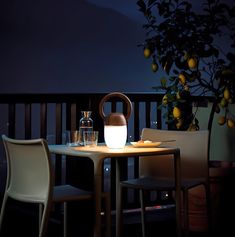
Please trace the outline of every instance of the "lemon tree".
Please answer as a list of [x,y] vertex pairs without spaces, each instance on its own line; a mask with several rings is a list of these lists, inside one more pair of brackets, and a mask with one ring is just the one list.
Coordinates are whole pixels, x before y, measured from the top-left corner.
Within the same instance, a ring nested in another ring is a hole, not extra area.
[[[150,61],[153,72],[162,74],[156,78],[161,78],[157,86],[152,87],[155,89],[165,90],[165,95],[161,106],[167,108],[165,116],[166,121],[171,129],[190,130],[200,129],[196,117],[196,113],[192,113],[192,95],[203,96],[212,96],[213,100],[213,104],[208,124],[209,131],[211,129],[214,115],[214,113],[219,113],[221,118],[218,122],[221,125],[226,125],[230,128],[234,128],[235,117],[230,111],[230,105],[235,102],[235,25],[235,2],[229,4],[222,0],[213,1],[209,0],[201,0],[201,11],[197,11],[191,3],[193,1],[177,0],[166,1],[158,0],[137,0],[137,4],[145,19],[143,26],[146,32],[146,36],[144,42],[138,45],[144,49],[144,57]],[[174,111],[176,107],[180,110],[180,117],[176,116]],[[223,42],[229,42],[225,47],[223,47]]]

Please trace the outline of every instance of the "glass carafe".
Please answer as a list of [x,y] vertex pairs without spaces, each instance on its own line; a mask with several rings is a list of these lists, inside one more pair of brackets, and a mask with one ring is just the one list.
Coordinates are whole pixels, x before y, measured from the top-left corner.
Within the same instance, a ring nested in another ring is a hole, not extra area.
[[93,112],[89,111],[81,111],[82,117],[79,122],[79,143],[80,145],[84,145],[83,138],[83,132],[86,131],[92,131],[93,129],[93,120],[91,118],[91,113]]

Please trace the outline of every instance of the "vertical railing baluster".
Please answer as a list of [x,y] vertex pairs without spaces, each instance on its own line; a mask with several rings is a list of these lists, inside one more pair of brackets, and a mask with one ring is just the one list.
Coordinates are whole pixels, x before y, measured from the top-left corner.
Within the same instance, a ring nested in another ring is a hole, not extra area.
[[57,103],[56,106],[56,144],[61,144],[62,142],[62,127],[63,129],[62,122],[63,124],[62,117],[62,105],[61,103]]
[[70,126],[71,130],[76,130],[78,128],[77,119],[77,110],[76,103],[72,103],[71,106],[71,112],[70,110],[71,115],[70,120],[71,118],[70,122]]
[[148,102],[145,102],[145,123],[147,128],[150,128],[151,124],[151,105],[150,101],[146,101]]
[[161,129],[162,127],[162,110],[163,109],[159,108],[158,103],[160,102],[156,102],[157,113],[156,117],[157,115],[157,129]]
[[[62,104],[60,103],[56,103],[56,135],[56,144],[61,144],[62,142]],[[61,155],[56,155],[55,158],[55,184],[61,184],[62,180],[62,162]]]
[[140,102],[139,101],[135,101],[134,104],[134,126],[133,124],[134,128],[134,140],[137,141],[140,139],[140,120],[139,122],[140,118],[140,108],[139,110],[140,104],[139,104]]
[[7,123],[8,127],[8,136],[12,138],[15,138],[16,134],[15,135],[16,127],[16,104],[14,103],[10,103],[8,106],[8,125]]
[[66,103],[66,129],[69,130],[76,130],[77,128],[77,110],[76,103],[72,103],[68,102],[70,103]]
[[26,103],[25,106],[25,139],[31,139],[32,135],[32,116],[31,111],[32,113],[32,107],[31,103]]
[[[140,139],[140,101],[135,101],[134,104],[134,140],[137,141]],[[135,159],[133,160],[134,164],[133,165],[134,177],[138,177],[139,175],[139,159]],[[133,190],[134,194],[134,199],[133,197],[134,203],[139,203],[139,194],[137,190]]]
[[40,106],[40,137],[45,138],[46,140],[47,132],[47,104],[45,103],[41,103]]

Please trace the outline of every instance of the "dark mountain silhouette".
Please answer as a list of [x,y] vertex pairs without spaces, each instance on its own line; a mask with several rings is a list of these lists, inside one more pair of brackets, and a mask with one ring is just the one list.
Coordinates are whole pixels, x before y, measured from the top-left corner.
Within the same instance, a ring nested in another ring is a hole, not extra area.
[[137,4],[137,0],[86,0],[89,2],[97,5],[100,6],[113,9],[128,17],[133,19],[143,24],[144,18],[141,12],[139,10],[138,12],[139,7]]
[[101,92],[114,90],[131,91],[151,91],[151,87],[156,84],[153,73],[149,70],[151,62],[143,58],[141,49],[136,46],[143,38],[142,26],[129,18],[113,10],[107,8],[103,8],[85,1],[69,0],[50,0],[36,1],[24,0],[20,1],[14,0],[5,0],[0,3],[0,18],[1,22],[0,27],[0,78],[3,83],[0,88],[0,92]]

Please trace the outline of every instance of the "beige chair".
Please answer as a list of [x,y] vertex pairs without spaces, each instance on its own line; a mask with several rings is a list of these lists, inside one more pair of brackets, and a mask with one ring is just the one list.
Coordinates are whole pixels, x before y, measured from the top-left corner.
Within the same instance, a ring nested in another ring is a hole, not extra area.
[[[204,185],[206,194],[208,211],[207,213],[209,217],[210,196],[209,198],[209,180],[208,157],[209,132],[207,130],[203,131],[173,131],[144,128],[142,131],[142,140],[160,141],[169,140],[175,140],[172,142],[163,143],[162,146],[175,146],[180,148],[181,160],[181,182],[183,198],[184,218],[184,225],[185,235],[188,235],[189,228],[188,211],[188,190],[199,185]],[[121,182],[121,189],[128,188],[136,189],[140,190],[141,212],[142,232],[142,236],[145,237],[145,217],[144,190],[171,191],[174,191],[175,187],[173,158],[169,156],[161,157],[154,156],[156,157],[140,157],[139,162],[139,178],[127,180]]]
[[[39,203],[39,237],[44,237],[47,233],[47,229],[51,208],[53,203],[63,203],[64,209],[64,237],[67,233],[67,202],[74,201],[80,201],[93,198],[92,193],[75,187],[70,185],[64,185],[54,186],[54,174],[52,162],[46,140],[42,139],[22,140],[11,139],[4,135],[2,135],[3,143],[5,148],[7,163],[7,176],[6,187],[2,204],[0,219],[0,230],[3,223],[3,218],[8,198],[24,202],[33,203]],[[110,203],[107,195],[105,195],[106,199],[106,210],[105,210],[107,217],[106,221],[108,220],[110,211]],[[110,226],[106,227],[110,229]]]

